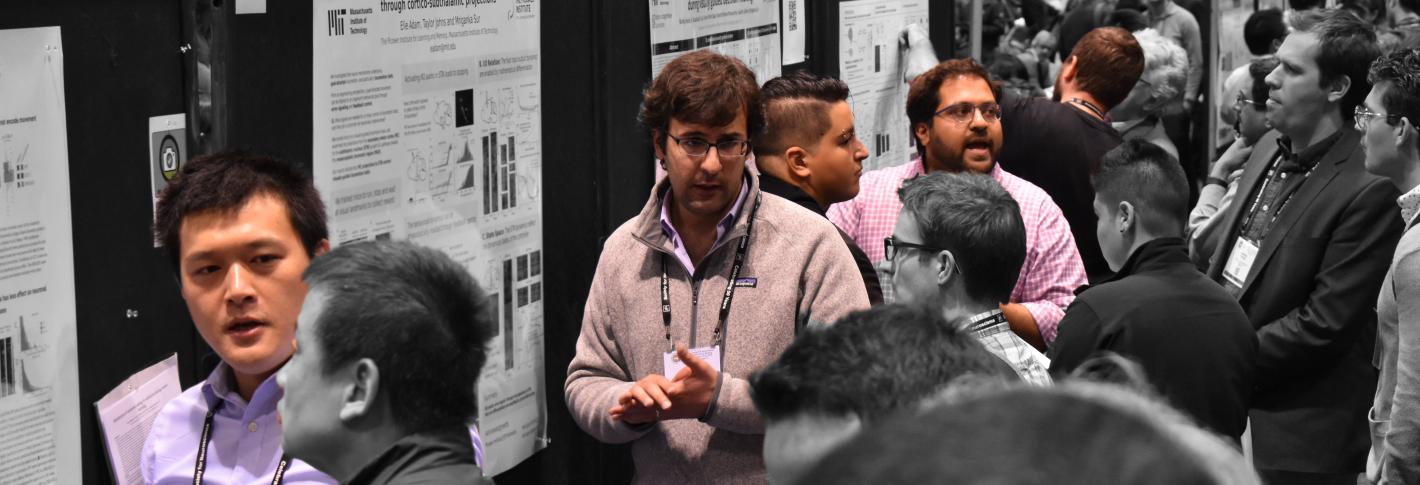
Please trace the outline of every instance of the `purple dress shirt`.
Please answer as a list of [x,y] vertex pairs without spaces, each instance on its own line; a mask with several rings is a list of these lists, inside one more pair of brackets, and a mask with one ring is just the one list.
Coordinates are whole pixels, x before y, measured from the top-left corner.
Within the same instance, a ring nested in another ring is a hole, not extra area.
[[[666,196],[662,198],[662,203],[660,219],[664,232],[671,241],[677,260],[681,263],[688,273],[693,275],[695,266],[681,238],[671,222],[669,213],[671,201],[671,194],[668,190]],[[742,179],[739,194],[736,201],[731,208],[717,226],[715,243],[711,246],[712,248],[721,243],[725,233],[733,226],[739,212],[742,208],[748,194],[748,187],[750,183],[747,179]]]

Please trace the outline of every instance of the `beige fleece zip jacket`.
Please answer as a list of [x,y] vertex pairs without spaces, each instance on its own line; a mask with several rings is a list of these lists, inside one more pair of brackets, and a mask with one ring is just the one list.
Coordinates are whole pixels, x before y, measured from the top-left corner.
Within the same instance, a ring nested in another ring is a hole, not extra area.
[[[617,228],[604,245],[585,308],[580,336],[565,386],[566,404],[581,429],[607,443],[631,442],[636,472],[635,483],[767,483],[762,454],[764,426],[751,401],[747,376],[776,359],[793,340],[800,317],[829,323],[853,311],[868,308],[866,291],[851,255],[832,224],[822,217],[772,194],[764,194],[757,213],[752,206],[760,194],[758,176],[747,170],[750,191],[733,227],[696,267],[697,275],[689,275],[675,260],[671,243],[662,230],[659,217],[661,196],[669,190],[668,180],[658,184],[640,214]],[[691,347],[711,345],[735,250],[751,212],[756,219],[724,332],[722,380],[706,416],[699,420],[674,420],[637,426],[611,420],[609,410],[637,379],[663,372],[662,354],[668,350],[660,306],[661,255],[666,257],[672,307],[672,339]]]

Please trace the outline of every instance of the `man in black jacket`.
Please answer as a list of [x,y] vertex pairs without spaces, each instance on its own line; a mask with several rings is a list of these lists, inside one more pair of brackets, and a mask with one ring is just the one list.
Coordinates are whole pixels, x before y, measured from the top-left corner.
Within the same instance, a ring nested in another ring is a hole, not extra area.
[[1254,462],[1263,478],[1271,483],[1353,483],[1363,468],[1369,444],[1367,413],[1376,388],[1377,372],[1371,361],[1376,339],[1375,302],[1401,232],[1397,189],[1389,181],[1365,172],[1359,134],[1350,127],[1353,110],[1368,94],[1367,68],[1379,54],[1374,28],[1345,11],[1317,13],[1317,21],[1290,34],[1276,53],[1281,65],[1265,78],[1270,89],[1267,118],[1277,133],[1259,139],[1239,183],[1236,202],[1224,213],[1208,274],[1238,299],[1254,326],[1259,339],[1258,384],[1250,413]]
[[[869,155],[865,145],[856,136],[853,112],[847,101],[850,88],[840,80],[816,75],[807,71],[798,71],[767,81],[760,92],[766,120],[762,132],[755,136],[754,151],[763,191],[792,201],[822,216],[831,204],[851,199],[858,194],[862,163]],[[881,286],[874,265],[848,235],[839,230],[861,273],[871,303],[875,305],[883,302]]]
[[288,453],[347,484],[442,483],[475,484],[487,483],[476,461],[467,423],[476,415],[476,380],[486,359],[486,347],[494,331],[488,309],[488,299],[464,267],[439,251],[403,242],[368,242],[342,246],[310,266],[303,277],[310,288],[298,318],[295,354],[277,375],[277,382],[286,392],[278,408],[283,419],[283,446]]
[[1238,441],[1246,425],[1248,404],[1254,382],[1257,341],[1246,315],[1234,298],[1196,269],[1189,258],[1182,233],[1188,210],[1187,178],[1175,159],[1158,146],[1142,140],[1131,140],[1105,154],[1094,182],[1096,192],[1094,210],[1098,217],[1097,232],[1102,253],[1115,274],[1111,279],[1081,290],[1060,323],[1059,334],[1050,351],[1052,374],[1068,373],[1097,351],[1113,351],[1140,363],[1150,384],[1171,404],[1193,417],[1200,425]]

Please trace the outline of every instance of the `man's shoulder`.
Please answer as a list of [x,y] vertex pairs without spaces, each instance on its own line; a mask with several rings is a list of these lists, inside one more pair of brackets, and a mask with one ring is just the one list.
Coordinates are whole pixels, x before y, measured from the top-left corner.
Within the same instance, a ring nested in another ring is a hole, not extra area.
[[798,239],[804,239],[804,235],[815,238],[826,237],[840,238],[838,230],[827,218],[796,203],[774,194],[763,193],[761,211],[756,217],[756,223],[763,223],[771,227],[776,231],[794,235]]
[[209,406],[204,390],[206,380],[190,387],[174,398],[163,405],[153,423],[147,439],[151,446],[173,441],[190,441],[192,436],[200,432],[200,428]]
[[1023,217],[1027,215],[1026,211],[1037,211],[1045,209],[1052,209],[1055,214],[1059,215],[1060,210],[1048,193],[1043,189],[1031,182],[1015,175],[1002,168],[998,168],[999,174],[998,180],[1000,184],[1017,202],[1023,212]]

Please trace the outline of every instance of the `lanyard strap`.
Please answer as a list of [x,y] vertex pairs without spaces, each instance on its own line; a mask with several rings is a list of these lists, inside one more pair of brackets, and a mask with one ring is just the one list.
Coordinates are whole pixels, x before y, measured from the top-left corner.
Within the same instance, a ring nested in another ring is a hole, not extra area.
[[[1244,234],[1250,229],[1257,215],[1256,209],[1265,195],[1267,189],[1274,181],[1279,171],[1284,181],[1288,173],[1282,171],[1281,166],[1285,161],[1285,155],[1279,155],[1278,159],[1274,162],[1273,167],[1269,168],[1267,176],[1248,209],[1248,214],[1240,230]],[[1276,209],[1271,212],[1274,218],[1281,213],[1292,197],[1301,187],[1309,176],[1319,163],[1317,163],[1301,174],[1302,180],[1289,189],[1276,195],[1280,201],[1274,200],[1272,205],[1276,205]],[[1268,229],[1270,230],[1270,223]]]
[[990,314],[978,320],[973,321],[969,324],[968,331],[975,333],[979,333],[989,329],[999,324],[1008,322],[1003,312],[995,311]]
[[[221,406],[221,400],[206,413],[197,455],[193,478],[193,485],[202,485],[207,457],[207,452],[210,442],[213,419],[216,412]],[[283,483],[284,474],[287,470],[289,465],[289,458],[283,453],[273,476],[272,485],[279,485]]]
[[[720,307],[717,324],[714,330],[713,343],[717,346],[721,344],[721,332],[726,323],[735,290],[736,283],[743,266],[747,250],[747,244],[752,232],[754,218],[760,205],[761,197],[756,197],[755,204],[749,215],[745,234],[740,239],[734,258],[730,274]],[[671,305],[669,291],[669,281],[665,253],[661,253],[661,308],[666,339],[671,351],[675,350],[671,334]]]
[[1087,109],[1095,114],[1102,120],[1107,119],[1106,113],[1099,107],[1088,101],[1078,98],[1072,98],[1069,102],[1075,103]]

